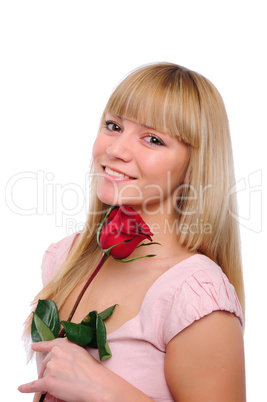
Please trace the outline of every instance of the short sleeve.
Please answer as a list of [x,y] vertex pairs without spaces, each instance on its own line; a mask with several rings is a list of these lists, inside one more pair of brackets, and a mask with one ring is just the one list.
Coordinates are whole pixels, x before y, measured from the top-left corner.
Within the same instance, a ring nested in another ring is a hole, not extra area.
[[169,306],[169,310],[167,315],[168,319],[165,320],[163,331],[165,345],[176,335],[195,321],[215,311],[226,311],[235,314],[239,319],[242,326],[243,323],[242,310],[234,288],[229,282],[227,278],[220,268],[216,266],[216,269],[204,269],[196,272],[187,277],[175,292]]
[[78,233],[76,233],[67,237],[56,243],[52,243],[45,252],[43,257],[41,267],[42,277],[43,287],[50,281],[57,269],[66,259],[73,243]]

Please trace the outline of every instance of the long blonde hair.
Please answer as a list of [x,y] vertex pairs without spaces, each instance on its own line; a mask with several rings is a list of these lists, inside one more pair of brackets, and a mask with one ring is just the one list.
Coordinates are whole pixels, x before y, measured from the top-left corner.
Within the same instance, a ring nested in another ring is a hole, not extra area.
[[[158,63],[144,66],[132,72],[119,84],[112,94],[103,113],[101,124],[102,126],[107,112],[144,124],[161,132],[166,132],[189,145],[190,157],[182,192],[177,203],[178,231],[181,244],[190,250],[196,250],[206,255],[219,265],[235,288],[244,312],[244,292],[240,243],[238,223],[233,216],[237,216],[236,197],[232,190],[235,183],[232,151],[228,120],[224,104],[220,94],[211,82],[197,73],[172,63]],[[102,251],[98,246],[96,240],[96,230],[108,207],[98,199],[96,193],[96,178],[92,176],[90,208],[84,229],[77,239],[67,259],[49,282],[33,300],[33,309],[39,299],[53,299],[60,309],[69,294],[80,281],[93,270],[100,258]],[[29,315],[25,328],[25,334],[29,335],[32,316]]]

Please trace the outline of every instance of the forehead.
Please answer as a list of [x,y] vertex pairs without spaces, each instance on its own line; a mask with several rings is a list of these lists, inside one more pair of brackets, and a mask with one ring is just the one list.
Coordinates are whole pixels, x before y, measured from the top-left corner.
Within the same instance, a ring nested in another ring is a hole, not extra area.
[[131,102],[122,103],[120,99],[116,99],[116,101],[108,108],[106,108],[103,117],[109,114],[114,116],[118,119],[124,119],[129,120],[140,125],[145,128],[151,129],[171,136],[180,138],[179,132],[178,130],[172,131],[168,122],[168,113],[161,107],[152,98],[151,100],[146,97],[140,99],[134,99],[131,96]]
[[103,114],[103,120],[108,112],[112,114],[125,118],[153,129],[159,132],[168,134],[192,146],[196,146],[198,141],[198,133],[195,129],[196,125],[192,119],[199,114],[197,109],[196,94],[194,94],[193,88],[189,88],[181,84],[181,77],[162,76],[158,77],[151,76],[148,78],[137,74],[126,78],[115,90],[111,96],[107,104]]

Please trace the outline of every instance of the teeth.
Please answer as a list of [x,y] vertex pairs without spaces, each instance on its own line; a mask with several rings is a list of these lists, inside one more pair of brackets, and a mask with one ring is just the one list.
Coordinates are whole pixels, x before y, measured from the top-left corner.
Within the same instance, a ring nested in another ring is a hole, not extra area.
[[125,178],[129,179],[130,177],[121,173],[114,171],[111,169],[107,167],[105,167],[105,172],[110,175],[119,177],[124,178]]

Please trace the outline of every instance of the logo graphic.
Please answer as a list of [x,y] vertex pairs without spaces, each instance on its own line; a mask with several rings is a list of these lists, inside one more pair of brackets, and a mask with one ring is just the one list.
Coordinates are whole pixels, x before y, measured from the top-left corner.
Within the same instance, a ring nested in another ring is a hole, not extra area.
[[230,215],[239,222],[240,225],[256,233],[260,233],[262,230],[262,170],[258,170],[248,175],[247,179],[243,178],[237,182],[230,192],[229,196],[236,193],[238,201],[238,215],[231,211],[229,211]]

